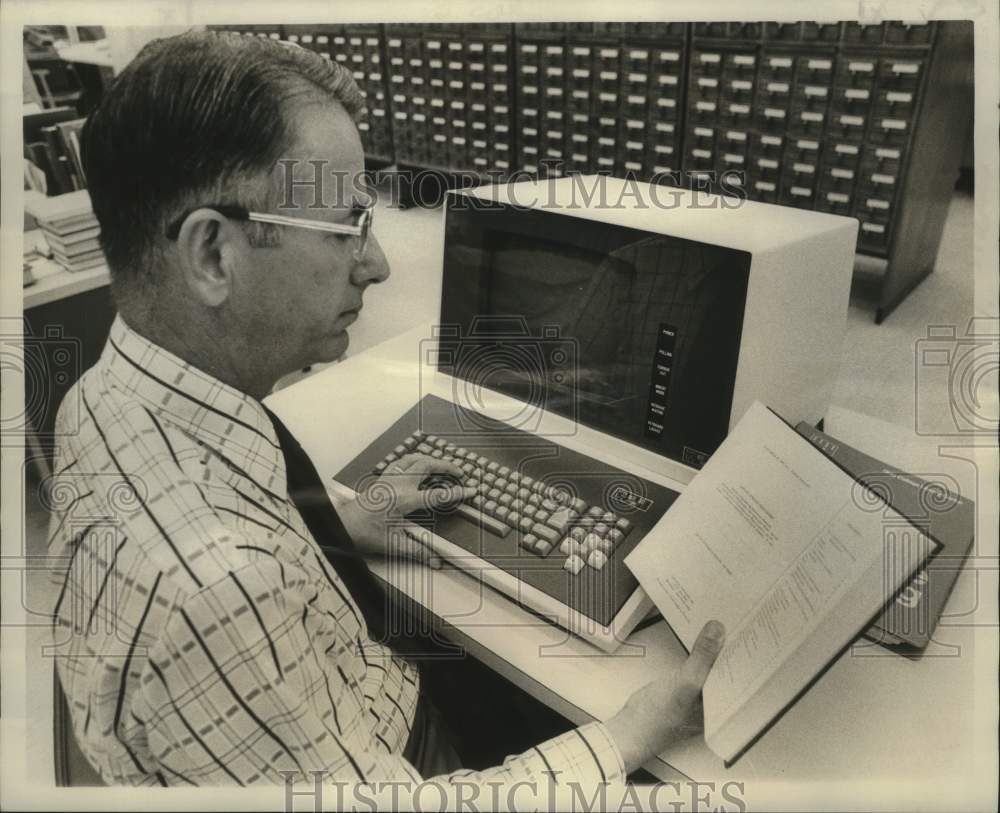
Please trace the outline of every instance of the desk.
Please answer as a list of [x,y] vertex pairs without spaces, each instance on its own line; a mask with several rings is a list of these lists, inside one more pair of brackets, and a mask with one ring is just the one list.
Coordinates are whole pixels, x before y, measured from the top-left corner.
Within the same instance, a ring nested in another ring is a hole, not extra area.
[[96,66],[110,69],[113,65],[111,53],[111,45],[109,40],[105,39],[91,42],[84,42],[57,46],[56,50],[60,58],[65,61]]
[[[990,576],[967,565],[948,604],[933,649],[919,661],[908,660],[862,640],[849,649],[795,706],[734,766],[727,769],[697,737],[673,747],[645,767],[665,781],[683,776],[700,781],[744,781],[747,799],[766,800],[768,804],[818,806],[960,808],[967,794],[976,796],[976,766],[995,745],[995,723],[987,723],[985,745],[972,699],[982,685],[981,658],[995,652],[995,628],[973,628],[992,616]],[[416,566],[377,570],[385,581],[431,613],[444,632],[517,685],[576,723],[611,717],[633,690],[678,668],[684,651],[662,621],[634,634],[618,652],[610,656],[544,622],[463,573],[447,568],[436,573]],[[420,326],[270,396],[268,403],[296,435],[324,477],[331,477],[427,391],[448,395],[449,380],[420,367],[421,343],[431,335],[429,324]],[[917,472],[953,471],[966,494],[974,494],[974,469],[959,460],[921,456],[908,432],[835,408],[828,415],[827,430],[845,441]],[[649,453],[581,427],[566,444],[655,480],[663,477],[664,464]],[[871,795],[879,792],[892,783],[892,799]]]

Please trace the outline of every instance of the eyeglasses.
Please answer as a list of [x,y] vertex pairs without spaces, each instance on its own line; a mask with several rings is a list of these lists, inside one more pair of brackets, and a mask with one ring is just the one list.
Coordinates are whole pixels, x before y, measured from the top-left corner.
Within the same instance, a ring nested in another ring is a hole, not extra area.
[[[372,225],[374,211],[373,203],[362,208],[355,224],[338,224],[317,220],[254,212],[241,207],[228,205],[214,205],[198,207],[210,209],[234,220],[258,222],[337,234],[351,235],[355,237],[354,252],[355,259],[359,260],[365,256]],[[184,221],[195,209],[190,209],[169,225],[165,235],[169,240],[177,240]]]

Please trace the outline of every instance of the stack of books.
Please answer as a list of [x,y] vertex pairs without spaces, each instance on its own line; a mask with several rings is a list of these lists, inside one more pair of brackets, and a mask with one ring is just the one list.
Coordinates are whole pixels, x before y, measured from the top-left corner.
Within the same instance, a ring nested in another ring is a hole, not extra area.
[[89,195],[85,189],[53,197],[47,197],[31,192],[25,194],[25,210],[34,217],[42,231],[56,261],[70,271],[80,271],[104,264],[105,259],[99,243],[100,228],[92,207]]

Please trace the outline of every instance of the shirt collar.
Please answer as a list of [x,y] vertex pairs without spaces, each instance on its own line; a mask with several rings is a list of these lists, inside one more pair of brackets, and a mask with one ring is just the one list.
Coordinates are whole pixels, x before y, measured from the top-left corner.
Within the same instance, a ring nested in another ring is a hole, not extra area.
[[119,314],[115,319],[99,363],[112,387],[134,399],[195,440],[222,454],[227,460],[245,470],[254,479],[280,494],[286,493],[287,487],[284,456],[272,423],[259,401],[195,367],[134,331]]

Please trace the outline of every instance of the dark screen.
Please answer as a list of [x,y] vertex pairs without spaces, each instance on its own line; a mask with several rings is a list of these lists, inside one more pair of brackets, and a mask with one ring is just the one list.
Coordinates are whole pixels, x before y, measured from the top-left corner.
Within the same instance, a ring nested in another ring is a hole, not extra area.
[[[446,373],[542,407],[697,468],[727,435],[750,267],[749,253],[575,217],[572,212],[560,213],[500,205],[472,208],[464,196],[452,197],[446,219],[440,367]],[[669,231],[669,211],[663,211],[665,231]]]

